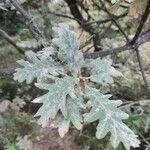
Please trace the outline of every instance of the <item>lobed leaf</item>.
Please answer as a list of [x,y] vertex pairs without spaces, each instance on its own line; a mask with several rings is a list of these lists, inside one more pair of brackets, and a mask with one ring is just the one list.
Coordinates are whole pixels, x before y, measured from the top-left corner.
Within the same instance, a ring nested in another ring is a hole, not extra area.
[[67,117],[68,115],[67,111],[66,100],[68,95],[73,99],[77,98],[76,97],[75,93],[75,89],[74,85],[78,83],[78,79],[73,77],[68,76],[64,77],[65,78],[55,80],[55,83],[51,84],[38,83],[35,85],[41,89],[49,90],[48,91],[48,93],[40,97],[36,98],[33,102],[38,103],[43,103],[43,104],[35,115],[36,116],[40,116],[39,123],[40,124],[42,124],[42,126],[46,126],[49,121],[49,119],[54,119],[58,111],[61,110],[62,113],[64,117]]
[[64,137],[65,135],[68,131],[71,123],[79,130],[81,130],[83,125],[82,124],[83,121],[82,114],[80,111],[81,108],[85,107],[83,101],[84,100],[80,97],[75,98],[77,99],[72,99],[70,96],[67,100],[66,104],[67,108],[67,113],[68,113],[67,117],[64,117],[64,116],[60,114],[57,116],[56,117],[50,124],[52,124],[49,126],[58,128],[58,130],[60,137]]
[[121,121],[128,118],[128,115],[124,112],[117,108],[120,104],[121,106],[121,101],[115,101],[109,100],[110,95],[104,95],[100,93],[97,89],[92,88],[88,86],[86,86],[86,91],[85,89],[86,94],[90,99],[91,103],[91,107],[92,107],[89,113],[84,114],[84,121],[88,123],[93,122],[97,120],[99,120],[99,122],[97,128],[96,136],[98,139],[102,139],[103,138],[110,132],[111,132],[111,136],[110,140],[113,147],[116,148],[119,144],[121,142],[123,143],[127,150],[130,149],[130,146],[134,147],[138,147],[140,143],[136,136],[131,129],[130,129]]
[[70,30],[69,31],[69,26],[64,24],[59,24],[59,27],[57,27],[53,28],[53,29],[58,36],[53,39],[52,41],[59,49],[58,56],[61,61],[66,63],[70,71],[73,72],[77,73],[80,69],[83,62],[83,55],[79,50],[79,46],[80,44],[78,40],[77,41],[77,37],[76,33]]
[[113,77],[116,77],[121,76],[123,75],[112,66],[111,65],[111,61],[107,59],[102,59],[98,58],[94,60],[93,59],[91,60],[85,61],[88,63],[85,65],[91,69],[91,73],[90,80],[94,82],[96,82],[102,84],[106,84],[111,83],[112,85],[113,81]]
[[33,80],[37,78],[37,81],[41,81],[43,79],[48,77],[50,78],[54,78],[60,74],[64,74],[64,70],[60,65],[56,63],[51,59],[40,59],[37,55],[37,54],[31,51],[30,51],[26,53],[27,61],[26,61],[22,59],[18,61],[17,62],[24,68],[17,68],[15,73],[14,74],[14,80],[18,80],[20,82],[26,81],[28,84],[32,82]]

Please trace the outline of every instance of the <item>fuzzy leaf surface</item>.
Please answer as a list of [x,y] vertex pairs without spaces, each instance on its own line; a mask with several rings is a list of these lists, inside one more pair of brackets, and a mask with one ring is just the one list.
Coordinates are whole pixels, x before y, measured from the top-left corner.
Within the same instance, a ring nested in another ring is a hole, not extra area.
[[94,60],[92,59],[93,60],[88,60],[87,62],[87,66],[91,69],[91,73],[90,80],[94,82],[96,82],[102,84],[113,83],[113,78],[111,77],[116,77],[121,76],[123,75],[112,66],[111,65],[111,61],[107,59],[102,59],[98,58]]
[[51,120],[50,126],[53,127],[58,128],[58,130],[60,137],[64,137],[65,135],[68,131],[71,123],[79,130],[81,130],[83,125],[82,126],[83,120],[82,113],[80,112],[81,108],[85,108],[85,106],[83,102],[83,99],[81,97],[77,97],[74,99],[73,100],[70,96],[70,98],[68,98],[66,103],[67,109],[67,115],[68,113],[67,117],[64,117],[64,116],[60,114],[57,116],[55,118],[52,122]]
[[69,98],[67,102],[67,107],[68,115],[67,119],[71,122],[72,122],[72,123],[79,131],[82,127],[82,121],[83,123],[82,116],[80,110],[82,108],[84,108],[84,105],[82,97],[76,97],[75,99]]
[[38,82],[39,81],[46,77],[53,78],[56,76],[60,75],[58,74],[63,74],[63,68],[54,62],[51,58],[47,59],[39,58],[36,53],[30,51],[26,53],[27,61],[26,61],[22,59],[18,61],[17,62],[24,68],[18,68],[16,69],[16,73],[14,73],[14,80],[18,80],[20,82],[26,81],[28,84],[32,82],[36,77]]
[[59,24],[59,27],[57,27],[53,28],[53,29],[58,36],[55,36],[54,40],[53,38],[53,42],[59,49],[58,56],[61,61],[66,63],[70,71],[75,72],[79,71],[81,65],[83,60],[83,56],[81,52],[79,50],[79,46],[80,44],[78,40],[77,41],[77,37],[76,33],[70,30],[69,31],[69,26],[64,24]]
[[40,118],[38,122],[43,126],[46,126],[49,120],[50,119],[54,119],[58,111],[61,110],[62,113],[65,118],[68,116],[66,102],[67,96],[69,96],[73,99],[77,98],[76,97],[75,93],[75,89],[74,85],[78,83],[78,79],[73,77],[68,76],[64,77],[65,78],[55,80],[55,83],[52,84],[38,83],[36,85],[38,88],[48,90],[48,93],[40,97],[36,98],[33,102],[38,103],[43,103],[43,104],[35,115],[36,116],[40,116]]
[[88,96],[91,100],[88,102],[91,107],[92,107],[90,112],[85,114],[84,117],[84,121],[88,123],[93,122],[97,120],[99,120],[99,122],[97,128],[96,136],[98,139],[102,139],[103,138],[110,132],[111,132],[111,136],[110,140],[113,147],[116,148],[119,144],[121,142],[123,143],[127,150],[129,150],[131,145],[133,147],[138,147],[140,143],[136,136],[131,129],[130,129],[121,121],[128,118],[128,115],[124,112],[117,108],[122,103],[119,99],[118,101],[109,100],[110,96],[111,95],[105,95],[101,94],[98,90],[87,86],[86,89],[86,96]]

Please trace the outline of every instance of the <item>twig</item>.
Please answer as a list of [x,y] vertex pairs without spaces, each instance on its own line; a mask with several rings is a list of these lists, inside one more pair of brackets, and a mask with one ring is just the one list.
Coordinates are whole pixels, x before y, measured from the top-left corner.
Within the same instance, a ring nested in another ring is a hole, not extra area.
[[4,30],[0,29],[0,36],[10,43],[11,44],[22,54],[26,53],[25,52],[25,50],[17,45],[15,41],[7,34]]
[[68,18],[69,19],[76,20],[76,18],[66,15],[54,12],[53,12],[49,10],[48,13],[61,17]]
[[92,21],[85,24],[85,26],[87,26],[97,23],[97,24],[101,24],[106,23],[111,21],[113,19],[107,18],[109,19],[102,20]]
[[85,45],[81,45],[80,48],[81,49],[82,49],[88,45],[91,41],[93,37],[94,36],[96,35],[93,35],[89,37],[84,44]]
[[[150,0],[148,0],[147,3],[146,8],[143,14],[139,25],[135,34],[135,35],[130,43],[131,45],[135,43],[139,36],[142,31],[143,28],[145,23],[147,20],[149,16],[150,12]],[[149,89],[148,82],[146,78],[143,66],[141,60],[141,58],[138,48],[135,49],[137,58],[139,65],[143,80],[145,84],[146,89]]]
[[117,48],[114,48],[109,50],[96,52],[87,54],[86,52],[84,55],[84,57],[90,59],[94,59],[100,57],[102,57],[110,55],[124,51],[125,51],[138,48],[139,46],[146,42],[150,41],[150,31],[148,32],[147,33],[142,35],[143,36],[140,36],[134,45],[128,44],[125,45]]
[[[99,1],[103,9],[109,16],[112,20],[114,24],[118,27],[119,31],[123,34],[126,40],[129,41],[128,37],[123,30],[119,24],[114,17],[108,10],[102,0]],[[99,7],[99,5],[96,6]]]
[[143,137],[143,136],[140,132],[138,133],[139,135],[147,145],[150,145],[150,142],[149,141],[144,138],[146,137]]
[[84,18],[80,10],[77,5],[77,0],[65,0],[65,1],[70,9],[71,13],[80,26],[87,32],[92,35],[96,35],[93,37],[93,44],[95,48],[95,51],[98,51],[99,47],[98,47],[100,44],[99,38],[99,34],[96,32],[96,28],[95,28],[92,26],[85,26],[85,25],[88,21]]
[[149,16],[150,12],[150,0],[148,0],[146,8],[142,16],[140,23],[138,27],[135,35],[130,43],[130,44],[134,44],[138,38],[140,34],[142,31],[143,27]]
[[[112,21],[112,19],[110,18],[103,20],[92,21],[85,24],[85,26],[91,25],[95,23],[101,24],[106,23]],[[126,13],[123,14],[118,16],[113,17],[116,19],[119,19],[126,16],[128,14]]]
[[143,80],[145,84],[146,89],[149,89],[148,81],[147,81],[144,70],[141,60],[141,55],[140,57],[139,49],[137,48],[135,49],[137,57],[137,58],[139,65],[142,76]]
[[[144,13],[143,14],[142,18],[139,25],[137,29],[137,31],[133,39],[130,43],[131,45],[135,43],[139,36],[146,21],[149,15],[150,11],[150,0],[148,0],[146,8]],[[141,72],[143,80],[145,84],[145,86],[148,90],[148,82],[147,82],[143,67],[141,60],[141,59],[138,48],[135,49],[137,57],[137,58]],[[100,0],[100,2],[102,6],[107,13],[112,19],[115,24],[118,28],[122,34],[123,34],[129,44],[129,39],[125,33],[117,22],[114,18],[112,14],[108,11],[104,4],[102,0]]]
[[18,0],[10,0],[10,1],[14,7],[15,7],[17,11],[19,11],[22,16],[28,21],[29,28],[30,30],[37,40],[40,40],[45,38],[43,31],[40,30],[38,26],[34,21],[33,17],[24,10],[17,1]]
[[77,2],[81,8],[82,9],[84,10],[88,17],[88,21],[89,19],[93,19],[91,15],[89,14],[88,9],[87,7],[86,9],[84,5],[82,0],[82,2],[78,1]]
[[[111,18],[107,18],[109,19],[101,20],[93,21],[85,23],[84,25],[85,27],[96,23],[101,24],[106,23],[112,21],[112,19]],[[53,12],[49,10],[48,13],[61,17],[67,18],[73,20],[75,20],[80,22],[80,20],[76,18],[66,15],[54,12]],[[126,13],[123,14],[118,16],[115,16],[115,19],[119,19],[126,16],[128,14]]]
[[[140,37],[138,39],[134,45],[131,45],[127,44],[121,47],[112,49],[111,50],[103,51],[102,51],[91,53],[87,54],[89,53],[84,53],[84,58],[91,59],[95,59],[95,58],[107,56],[112,54],[117,53],[124,51],[127,51],[128,50],[137,48],[142,44],[148,41],[150,41],[150,30],[149,32],[144,34]],[[11,75],[14,70],[10,69],[12,70],[8,69],[0,69],[0,75]]]
[[81,36],[83,35],[84,29],[82,28],[81,32],[78,37],[77,39],[80,40]]

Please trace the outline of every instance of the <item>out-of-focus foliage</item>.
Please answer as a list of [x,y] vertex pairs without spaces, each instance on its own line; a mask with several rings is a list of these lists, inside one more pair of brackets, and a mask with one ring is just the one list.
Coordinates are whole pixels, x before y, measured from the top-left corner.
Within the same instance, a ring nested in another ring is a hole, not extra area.
[[[25,113],[21,113],[15,110],[16,106],[12,103],[9,103],[9,105],[7,105],[7,111],[5,108],[5,113],[3,110],[3,116],[1,111],[0,120],[0,137],[1,145],[6,144],[10,146],[9,143],[13,142],[15,141],[17,137],[27,134],[28,134],[32,131],[36,129],[36,123],[33,117],[32,117]],[[2,103],[2,101],[0,105],[5,105]],[[11,107],[11,110],[9,110],[9,107]]]

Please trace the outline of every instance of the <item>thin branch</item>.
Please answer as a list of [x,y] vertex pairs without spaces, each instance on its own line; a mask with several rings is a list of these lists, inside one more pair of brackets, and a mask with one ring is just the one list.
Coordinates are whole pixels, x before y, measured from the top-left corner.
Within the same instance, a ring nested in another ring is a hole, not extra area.
[[4,30],[0,29],[0,36],[10,43],[11,44],[22,54],[26,53],[25,52],[25,50],[17,45],[16,42],[12,39],[13,38],[9,36]]
[[110,55],[124,51],[125,51],[138,48],[139,46],[146,42],[150,41],[150,31],[146,33],[139,37],[138,40],[134,43],[136,44],[130,45],[132,44],[127,44],[123,46],[116,48],[111,49],[109,50],[96,52],[87,54],[86,52],[84,55],[84,57],[90,59],[95,59],[99,57],[102,57]]
[[148,81],[147,81],[144,70],[141,60],[141,55],[140,57],[139,49],[137,48],[135,49],[137,57],[137,58],[139,65],[142,76],[143,80],[145,84],[146,89],[149,89]]
[[93,41],[95,49],[96,52],[99,48],[98,46],[100,45],[99,36],[100,35],[96,32],[96,28],[93,28],[93,26],[85,26],[85,25],[88,21],[84,18],[79,9],[77,5],[77,0],[65,0],[65,1],[70,9],[71,13],[75,19],[75,21],[76,19],[78,23],[84,30],[92,35],[96,35],[94,36],[93,37]]
[[[123,34],[126,39],[126,41],[132,45],[135,43],[139,36],[146,21],[149,15],[150,11],[150,0],[148,0],[147,5],[145,11],[146,12],[144,12],[139,25],[137,29],[137,31],[132,41],[130,42],[128,37],[117,22],[113,16],[108,10],[105,6],[105,5],[102,0],[100,0],[100,2],[102,6],[107,13],[112,19],[114,23],[118,28],[122,34]],[[138,48],[135,48],[136,53],[137,57],[137,58],[141,72],[143,78],[144,84],[145,82],[145,86],[148,90],[148,82],[147,82],[143,67],[141,60],[141,59]]]
[[85,26],[87,26],[97,23],[97,24],[101,24],[106,23],[112,21],[112,19],[108,18],[109,19],[102,20],[92,21],[85,24]]
[[75,19],[76,20],[77,18],[77,23],[78,21],[79,25],[83,26],[83,24],[87,23],[87,22],[82,15],[77,5],[77,1],[75,0],[65,0],[65,1],[70,9],[71,13]]
[[[112,21],[112,19],[111,18],[107,18],[109,19],[101,20],[93,21],[89,22],[86,24],[84,25],[86,26],[96,23],[101,24],[106,23]],[[119,19],[126,16],[128,14],[126,13],[123,14],[118,16],[115,16],[115,19]]]
[[[143,14],[139,25],[135,34],[135,35],[130,43],[131,45],[135,43],[137,40],[140,34],[141,33],[145,23],[147,20],[149,16],[150,12],[150,0],[148,0],[147,3],[145,10]],[[148,82],[146,78],[143,66],[141,61],[141,57],[139,51],[139,49],[137,48],[135,49],[137,58],[139,65],[140,70],[142,75],[143,80],[145,84],[146,89],[149,89]]]
[[18,12],[20,12],[21,15],[28,21],[28,25],[30,30],[37,40],[41,40],[41,39],[45,38],[43,31],[41,31],[37,24],[35,22],[32,16],[25,11],[20,5],[17,1],[18,0],[10,0],[10,1],[14,7],[15,7]]
[[150,12],[150,0],[148,0],[146,8],[142,16],[140,23],[138,27],[135,35],[130,43],[133,44],[135,43],[138,38],[138,37],[142,31],[143,27],[149,16]]
[[150,145],[149,139],[148,141],[140,132],[138,133],[139,135],[147,145]]
[[88,19],[86,20],[93,19],[91,15],[90,15],[88,11],[89,9],[84,6],[83,1],[82,2],[78,1],[77,2],[81,8],[81,10],[82,8],[87,15],[88,17]]
[[[146,42],[150,41],[150,30],[149,32],[144,34],[138,38],[138,39],[134,45],[131,45],[127,44],[121,47],[112,49],[111,50],[103,51],[96,52],[92,53],[84,53],[84,58],[91,59],[95,59],[95,58],[107,56],[112,54],[121,52],[129,50],[138,48],[139,46]],[[11,75],[14,71],[13,69],[0,69],[0,75]]]
[[119,6],[125,9],[128,9],[129,7],[124,5],[121,5]]
[[53,12],[49,10],[48,13],[61,17],[70,19],[75,20],[76,20],[76,18],[66,15],[54,12]]
[[88,45],[91,41],[94,35],[93,35],[89,37],[84,44],[85,45],[81,45],[80,48],[81,49],[82,49]]
[[[123,34],[126,40],[129,41],[128,37],[123,30],[119,24],[114,17],[109,11],[106,7],[102,0],[99,1],[103,9],[109,16],[112,20],[114,24],[118,27],[119,31]],[[98,4],[97,7],[99,7],[100,8]]]
[[[84,26],[88,26],[96,23],[101,24],[106,23],[112,21],[112,19],[110,18],[104,20],[100,20],[88,22],[85,24],[84,25]],[[54,12],[53,12],[49,10],[48,13],[61,17],[66,18],[73,20],[79,21],[80,23],[80,20],[76,18],[66,15]],[[118,16],[115,16],[115,19],[119,19],[126,16],[128,14],[126,13],[123,14]]]

